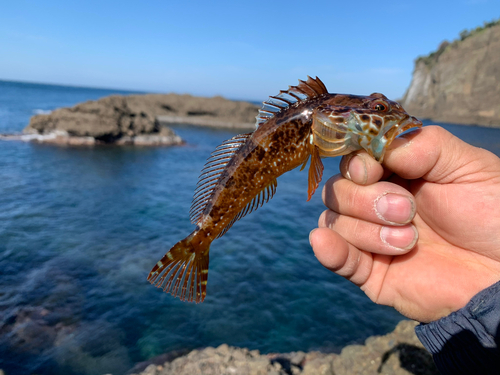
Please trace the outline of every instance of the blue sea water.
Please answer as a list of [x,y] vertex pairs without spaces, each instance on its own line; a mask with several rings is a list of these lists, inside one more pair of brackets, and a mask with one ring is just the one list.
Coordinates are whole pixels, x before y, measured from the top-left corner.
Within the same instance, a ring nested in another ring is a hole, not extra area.
[[[188,142],[185,146],[149,148],[118,147],[68,148],[9,141],[0,142],[0,366],[9,374],[122,374],[139,362],[170,351],[228,344],[268,352],[285,352],[301,350],[339,351],[345,345],[361,342],[371,335],[388,333],[403,317],[390,308],[375,305],[355,286],[326,270],[316,260],[308,242],[308,235],[324,208],[318,193],[307,203],[307,173],[295,170],[279,178],[277,195],[266,205],[237,223],[225,236],[212,244],[207,298],[203,304],[184,303],[151,286],[145,279],[151,268],[172,245],[192,231],[188,215],[193,191],[206,158],[217,145],[236,134],[230,131],[175,125],[174,130]],[[112,94],[128,92],[0,81],[0,133],[21,132],[33,114]],[[447,129],[468,142],[500,154],[500,130],[444,124]],[[339,158],[325,160],[325,178],[338,172]]]

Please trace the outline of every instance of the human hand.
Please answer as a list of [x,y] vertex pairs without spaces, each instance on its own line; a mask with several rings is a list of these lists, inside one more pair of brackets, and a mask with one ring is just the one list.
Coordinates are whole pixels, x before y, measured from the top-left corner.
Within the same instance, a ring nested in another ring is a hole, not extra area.
[[342,174],[328,179],[323,191],[323,201],[329,209],[320,216],[318,227],[310,233],[310,241],[317,258],[327,268],[356,284],[376,303],[392,306],[406,316],[424,322],[436,320],[465,306],[476,293],[500,280],[500,158],[487,151],[467,144],[440,127],[429,126],[395,140],[382,165],[364,153],[344,157],[341,163]]

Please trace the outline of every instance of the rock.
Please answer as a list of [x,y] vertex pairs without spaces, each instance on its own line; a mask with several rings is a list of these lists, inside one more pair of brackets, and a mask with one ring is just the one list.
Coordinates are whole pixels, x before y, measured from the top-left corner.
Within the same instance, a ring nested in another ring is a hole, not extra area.
[[71,108],[64,108],[58,109],[48,114],[42,114],[33,116],[28,126],[25,130],[25,133],[31,133],[46,134],[57,130],[67,132],[70,136],[85,137],[92,137],[103,142],[110,142],[125,135],[132,136],[140,134],[157,132],[157,126],[154,116],[143,111],[135,112],[129,108],[125,97],[117,96],[111,96],[95,101],[90,101],[79,104]]
[[8,337],[10,347],[17,351],[37,355],[42,353],[45,347],[53,346],[60,332],[65,330],[65,324],[60,322],[62,314],[56,311],[50,311],[43,307],[37,306],[32,307],[17,308],[8,315],[0,315],[0,334],[4,339]]
[[60,145],[83,146],[90,146],[98,144],[107,144],[148,146],[181,144],[182,140],[164,124],[190,124],[217,127],[253,129],[259,106],[246,102],[231,101],[220,97],[206,98],[172,94],[146,94],[148,95],[112,96],[79,104],[71,108],[61,108],[46,114],[39,114],[32,117],[22,136],[0,136],[0,139],[19,139]]
[[371,337],[366,340],[365,345],[353,345],[345,347],[340,354],[314,352],[306,353],[302,352],[261,354],[257,350],[250,351],[244,348],[235,348],[224,344],[215,349],[211,347],[200,350],[193,350],[189,354],[178,357],[161,365],[150,364],[140,375],[228,375],[232,374],[245,375],[312,375],[373,374],[398,375],[438,375],[431,356],[423,347],[414,333],[414,327],[419,323],[411,321],[402,321],[397,326],[394,331],[384,336]]
[[[182,142],[181,138],[176,135],[172,137],[167,136],[151,135],[138,135],[134,137],[126,137],[130,140],[130,144],[141,146],[157,146],[162,145],[181,144]],[[121,144],[118,141],[117,144]]]
[[216,375],[228,374],[247,375],[286,375],[287,373],[279,362],[274,361],[266,356],[257,354],[255,351],[250,352],[248,349],[243,349],[235,348],[224,344],[216,348],[208,348],[201,350],[194,350],[185,356],[179,357],[170,362],[166,362],[162,365],[150,365],[140,375]]
[[148,146],[181,144],[182,140],[171,130],[160,125],[153,114],[146,112],[137,105],[137,99],[133,99],[129,105],[130,97],[118,96],[111,96],[95,101],[91,101],[79,104],[71,108],[64,108],[58,109],[48,114],[40,114],[32,117],[29,125],[24,130],[24,135],[10,138],[60,145],[79,146],[92,146],[98,144],[114,143],[120,145],[135,145]]
[[364,375],[382,373],[388,375],[440,375],[435,367],[431,356],[424,348],[414,333],[414,327],[419,323],[412,321],[402,321],[397,326],[394,331],[384,336],[371,337],[366,340],[365,345],[353,345],[345,347],[339,356],[333,360],[333,366],[335,375],[344,375],[357,374]]
[[451,43],[445,42],[441,44],[438,50],[425,57],[421,57],[416,60],[412,81],[401,102],[404,108],[412,115],[437,121],[464,124],[475,124],[496,127],[500,127],[500,60],[500,20],[462,35],[462,40],[457,40]]
[[176,350],[154,357],[146,361],[137,363],[132,369],[127,372],[127,374],[139,373],[143,372],[152,364],[156,371],[156,366],[162,365],[166,362],[170,362],[179,357],[189,354],[191,352],[188,350]]
[[[5,140],[12,140],[31,141],[39,143],[52,144],[62,146],[92,146],[100,144],[105,144],[111,142],[104,142],[93,137],[87,136],[70,136],[66,131],[57,130],[44,134],[34,134],[14,135],[10,136],[6,135],[0,135],[0,139]],[[183,144],[185,142],[170,129],[167,130],[173,134],[171,135],[161,135],[166,131],[161,131],[157,133],[133,136],[122,136],[110,143],[117,145],[155,146],[166,146]]]
[[5,140],[11,140],[30,141],[42,143],[55,144],[59,145],[80,146],[92,146],[96,144],[96,139],[93,137],[86,137],[70,136],[66,131],[62,130],[55,130],[49,132],[45,134],[41,134],[33,132],[20,135],[0,135],[0,139]]
[[307,354],[304,363],[303,368],[302,375],[334,375],[333,368],[333,360],[339,355],[335,354],[328,354],[317,352],[312,352]]
[[165,94],[150,94],[146,95],[132,95],[127,97],[127,102],[130,108],[136,112],[140,111],[153,114],[161,124],[178,123],[227,128],[255,129],[255,117],[258,113],[259,106],[248,102],[228,100],[219,96],[209,98],[205,97],[197,97],[189,95]]
[[293,353],[292,357],[290,359],[291,364],[295,365],[296,366],[302,366],[304,361],[305,361],[306,355],[306,353],[299,351],[300,352]]
[[153,365],[155,364],[151,364],[141,373],[144,375],[156,375],[158,372],[157,367],[160,367],[158,366]]

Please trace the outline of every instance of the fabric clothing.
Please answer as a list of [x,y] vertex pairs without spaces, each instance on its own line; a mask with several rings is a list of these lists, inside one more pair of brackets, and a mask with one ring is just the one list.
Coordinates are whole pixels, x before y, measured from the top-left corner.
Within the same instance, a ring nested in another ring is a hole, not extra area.
[[426,324],[421,324],[415,328],[416,333],[421,342],[433,356],[436,365],[441,373],[446,375],[451,374],[455,375],[462,374],[487,375],[491,374],[500,375],[500,282],[497,283],[475,295],[465,307],[439,320]]

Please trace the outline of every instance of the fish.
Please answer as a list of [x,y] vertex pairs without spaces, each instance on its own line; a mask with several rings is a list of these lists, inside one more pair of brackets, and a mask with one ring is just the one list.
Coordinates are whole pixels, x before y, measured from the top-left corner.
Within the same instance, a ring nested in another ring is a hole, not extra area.
[[252,132],[235,136],[219,145],[207,160],[196,187],[190,213],[191,223],[196,225],[195,230],[184,239],[175,244],[153,267],[148,277],[149,282],[183,301],[201,303],[206,298],[210,246],[213,240],[224,235],[235,222],[260,207],[274,196],[277,188],[277,177],[300,166],[304,169],[310,159],[308,174],[308,202],[312,197],[322,178],[323,170],[322,158],[344,155],[363,149],[376,160],[381,163],[387,148],[398,135],[411,129],[422,127],[422,122],[405,111],[400,104],[379,93],[374,93],[368,96],[328,93],[325,84],[318,78],[308,77],[306,81],[300,80],[298,86],[290,86],[264,102],[256,118],[256,129]]

